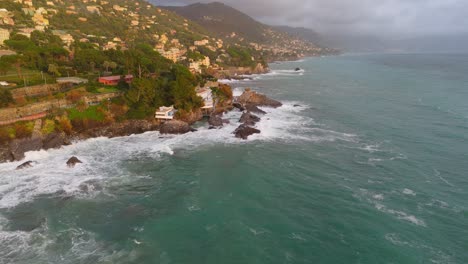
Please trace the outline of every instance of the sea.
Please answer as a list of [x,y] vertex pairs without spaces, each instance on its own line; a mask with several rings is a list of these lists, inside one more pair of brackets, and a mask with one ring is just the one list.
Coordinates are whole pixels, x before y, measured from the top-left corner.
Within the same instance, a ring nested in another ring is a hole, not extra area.
[[[300,61],[273,63],[269,74],[251,76],[241,81],[227,81],[238,95],[247,87],[281,101],[284,105],[276,109],[262,108],[267,112],[256,126],[262,132],[245,141],[235,138],[232,133],[239,124],[240,111],[225,114],[231,123],[218,130],[209,130],[206,122],[196,123],[197,132],[176,136],[159,135],[158,131],[118,138],[95,138],[54,150],[27,153],[26,159],[38,162],[33,168],[14,170],[22,162],[0,163],[0,263],[178,263],[204,264],[237,263],[370,263],[468,263],[468,54],[362,54],[309,58]],[[84,162],[71,170],[64,164],[73,155]]]

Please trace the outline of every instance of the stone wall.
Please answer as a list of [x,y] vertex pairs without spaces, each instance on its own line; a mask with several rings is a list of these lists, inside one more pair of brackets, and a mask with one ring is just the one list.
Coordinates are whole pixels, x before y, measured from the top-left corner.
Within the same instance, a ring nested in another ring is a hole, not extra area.
[[[54,108],[64,108],[71,107],[74,105],[65,99],[56,99],[52,100],[36,103],[21,107],[0,109],[0,125],[4,125],[14,123],[19,121],[32,120],[39,118],[43,118],[48,111]],[[89,104],[96,104],[103,101],[113,98],[118,97],[121,93],[108,93],[104,94],[89,95],[84,97],[85,102]]]
[[42,85],[30,86],[11,90],[12,95],[15,100],[22,97],[30,97],[47,96],[47,95],[55,93],[60,92],[61,88],[61,86],[57,84],[48,84],[46,85]]

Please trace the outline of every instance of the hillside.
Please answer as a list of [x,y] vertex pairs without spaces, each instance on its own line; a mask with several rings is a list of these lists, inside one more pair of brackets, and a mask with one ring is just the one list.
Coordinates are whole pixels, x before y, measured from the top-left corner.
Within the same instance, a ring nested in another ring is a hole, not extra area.
[[278,26],[273,27],[279,31],[283,31],[296,38],[302,39],[320,46],[324,46],[324,44],[322,38],[320,34],[311,29],[306,28],[302,27],[279,26]]
[[291,35],[277,28],[260,23],[247,15],[231,7],[221,3],[216,2],[208,4],[203,4],[199,3],[186,6],[181,6],[161,7],[175,12],[182,16],[199,24],[217,36],[231,42],[244,43],[258,50],[262,50],[264,56],[271,60],[290,59],[298,58],[304,56],[308,56],[328,54],[334,51],[329,49],[319,47],[312,42],[298,36]]

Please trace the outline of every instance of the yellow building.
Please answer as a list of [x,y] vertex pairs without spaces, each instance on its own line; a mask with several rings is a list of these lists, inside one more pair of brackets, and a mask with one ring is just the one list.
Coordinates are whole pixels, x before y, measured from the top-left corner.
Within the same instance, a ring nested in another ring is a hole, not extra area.
[[8,30],[0,28],[0,45],[3,45],[5,40],[8,40],[10,37],[10,32]]

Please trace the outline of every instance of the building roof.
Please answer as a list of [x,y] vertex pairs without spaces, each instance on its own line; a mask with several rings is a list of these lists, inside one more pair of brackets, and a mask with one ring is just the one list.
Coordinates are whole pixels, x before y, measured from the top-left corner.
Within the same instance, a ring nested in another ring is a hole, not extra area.
[[88,80],[86,79],[81,78],[77,77],[64,77],[60,78],[57,78],[57,83],[73,83],[75,84],[88,83]]
[[[98,78],[101,80],[112,81],[117,81],[121,79],[121,76],[119,75],[115,75],[117,76],[107,76]],[[125,79],[129,79],[133,78],[133,75],[125,75]]]

